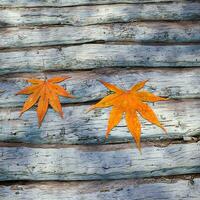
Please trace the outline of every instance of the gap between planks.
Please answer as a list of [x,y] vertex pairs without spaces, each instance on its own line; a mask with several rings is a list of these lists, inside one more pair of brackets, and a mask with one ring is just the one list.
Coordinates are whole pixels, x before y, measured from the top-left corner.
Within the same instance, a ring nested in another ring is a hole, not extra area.
[[123,198],[124,200],[128,200],[132,199],[137,200],[167,199],[174,200],[181,199],[194,200],[198,200],[200,194],[199,190],[200,183],[200,179],[198,175],[184,176],[175,176],[171,178],[167,177],[152,178],[146,179],[140,180],[142,179],[117,180],[107,181],[75,181],[66,182],[62,181],[58,182],[52,181],[47,181],[37,182],[33,181],[1,182],[0,187],[1,196],[8,200],[12,200],[14,199],[18,200],[26,199],[24,200],[47,199],[55,199],[64,200],[68,199],[75,200],[89,199],[87,200],[95,199],[114,200]]
[[192,184],[194,179],[200,179],[200,174],[198,173],[191,174],[173,175],[164,176],[150,177],[138,178],[130,179],[110,180],[102,180],[100,181],[92,180],[66,181],[62,181],[44,180],[46,181],[40,180],[16,180],[4,181],[0,181],[0,187],[7,186],[12,186],[16,185],[27,186],[29,187],[29,185],[31,186],[38,185],[36,186],[43,185],[50,186],[52,185],[57,186],[61,185],[59,186],[80,186],[83,184],[87,184],[91,183],[91,184],[95,183],[100,185],[103,184],[108,185],[111,183],[119,183],[124,182],[130,183],[133,185],[143,184],[160,183],[174,183],[180,180],[188,181]]
[[[134,142],[132,141],[130,142],[111,143],[93,144],[39,144],[23,143],[17,142],[19,143],[13,142],[0,142],[0,148],[3,147],[9,147],[13,148],[20,147],[34,148],[51,149],[57,149],[64,148],[62,149],[69,148],[76,148],[83,151],[103,151],[101,152],[108,151],[113,151],[121,149],[128,149],[130,148],[137,149]],[[143,141],[142,139],[141,144],[142,148],[149,147],[157,147],[162,148],[177,144],[187,144],[200,143],[200,136],[193,136],[195,137],[190,137],[190,140],[184,139],[185,138],[173,139],[166,139],[158,141],[159,140],[151,141]]]
[[47,1],[48,2],[41,2],[37,3],[31,2],[27,4],[28,3],[23,3],[23,0],[21,4],[20,4],[20,0],[18,1],[19,3],[15,2],[15,5],[13,5],[13,2],[8,0],[4,0],[4,2],[0,2],[0,8],[15,8],[42,8],[40,7],[46,8],[50,8],[57,7],[55,8],[72,7],[91,6],[103,5],[128,4],[135,4],[133,5],[142,4],[160,4],[164,3],[164,4],[176,2],[182,2],[182,0],[108,0],[100,1],[96,0],[90,1],[92,0],[86,0],[82,2],[78,1],[74,1],[70,3],[69,1],[60,1],[56,1],[56,3],[52,2],[51,3]]

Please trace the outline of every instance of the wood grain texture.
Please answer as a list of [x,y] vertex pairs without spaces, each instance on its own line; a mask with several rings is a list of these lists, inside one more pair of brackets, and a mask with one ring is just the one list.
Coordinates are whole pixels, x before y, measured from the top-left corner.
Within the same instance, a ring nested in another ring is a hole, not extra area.
[[40,8],[27,8],[9,9],[5,9],[1,8],[0,13],[0,26],[4,27],[8,26],[31,25],[58,24],[65,24],[82,26],[84,25],[99,24],[121,22],[146,21],[150,21],[165,20],[169,21],[184,20],[195,20],[195,21],[200,19],[200,3],[196,2],[184,3],[183,1],[182,3],[150,4],[139,4],[135,5],[127,4],[103,5],[95,6],[65,7],[59,8],[52,7],[48,8],[44,7]]
[[113,83],[125,89],[129,89],[133,84],[142,80],[150,80],[146,85],[146,89],[151,92],[157,95],[167,97],[174,99],[193,98],[200,98],[200,68],[182,68],[178,69],[172,68],[166,68],[162,69],[158,68],[153,68],[145,69],[141,68],[135,69],[129,69],[125,68],[123,69],[105,68],[89,71],[85,71],[62,72],[34,74],[14,74],[9,77],[0,77],[0,108],[22,106],[24,102],[27,97],[23,95],[15,96],[16,92],[22,89],[29,84],[25,81],[29,78],[35,78],[44,79],[45,75],[48,78],[55,76],[69,76],[72,78],[60,83],[63,87],[68,89],[76,98],[71,99],[69,98],[62,98],[61,101],[63,103],[79,103],[98,100],[108,94],[108,90],[98,81],[99,79]]
[[166,22],[150,23],[136,23],[100,25],[94,25],[83,27],[63,26],[53,27],[23,28],[12,28],[0,29],[0,48],[10,48],[14,47],[18,48],[23,47],[44,46],[70,44],[81,44],[85,43],[98,41],[109,42],[156,42],[177,43],[200,42],[200,22],[182,23],[172,23]]
[[[196,1],[146,0],[55,0],[1,0],[0,5],[0,134],[0,199],[22,199],[26,200],[37,199],[70,199],[74,200],[89,199],[142,199],[199,199],[200,178],[182,179],[177,177],[173,180],[165,179],[164,176],[200,174],[200,127],[199,122],[200,104],[199,100],[200,96],[200,2]],[[112,131],[108,140],[104,141],[107,124],[109,109],[97,110],[86,113],[90,105],[107,94],[107,90],[96,80],[102,79],[126,88],[141,80],[152,79],[146,88],[158,95],[171,97],[179,100],[150,104],[161,122],[167,129],[168,135],[164,134],[161,130],[141,119],[143,127],[142,132],[142,154],[137,150],[130,134],[125,126],[124,120]],[[35,108],[25,113],[23,117],[19,118],[19,108],[24,101],[25,97],[13,95],[19,90],[26,85],[25,78],[34,76],[38,77],[60,75],[67,74],[73,77],[70,81],[66,81],[61,84],[79,98],[70,100],[62,98],[65,119],[61,119],[50,108],[40,130],[38,126]],[[34,180],[25,185],[18,182],[14,184],[14,180]],[[137,178],[150,178],[153,180],[133,180]],[[38,181],[70,181],[68,182],[37,182]],[[107,44],[96,44],[103,42]],[[67,69],[69,73],[63,71]]]
[[[33,7],[40,6],[38,7],[47,6],[61,7],[64,6],[71,6],[90,5],[111,4],[122,3],[134,4],[135,3],[150,3],[169,2],[174,2],[174,0],[91,0],[55,0],[57,1],[51,0],[15,0],[13,3],[13,0],[1,0],[0,5],[0,6],[17,7]],[[175,0],[175,2],[180,2],[183,0]]]
[[138,150],[134,148],[129,144],[118,146],[120,145],[92,146],[80,146],[65,148],[40,148],[18,147],[0,147],[0,153],[1,157],[0,164],[0,181],[11,180],[97,180],[101,180],[146,177],[150,177],[183,174],[200,173],[200,143],[191,143],[189,144],[180,144],[170,145],[166,147],[144,147],[141,155]]
[[5,52],[0,52],[0,60],[1,66],[0,71],[0,75],[7,73],[22,72],[37,72],[51,70],[66,70],[89,69],[109,67],[140,67],[138,66],[147,67],[200,67],[200,45],[170,45],[166,46],[136,45],[117,45],[95,44],[83,44],[85,45],[59,48],[54,48],[38,50],[29,50]]
[[[38,125],[35,109],[27,112],[19,119],[19,110],[7,109],[1,109],[0,116],[0,141],[7,142],[19,142],[37,144],[95,144],[114,143],[119,143],[133,141],[131,134],[130,135],[123,119],[118,126],[119,127],[114,128],[110,135],[108,140],[105,141],[105,134],[107,126],[109,113],[109,109],[100,109],[86,113],[89,108],[89,105],[84,105],[80,106],[68,106],[63,108],[64,114],[64,119],[62,119],[53,111],[50,108],[40,129]],[[192,137],[199,137],[200,135],[199,115],[200,111],[200,103],[198,99],[196,100],[188,100],[163,102],[150,105],[157,115],[162,124],[166,127],[168,134],[164,134],[161,129],[141,119],[142,127],[142,141],[150,141],[172,139],[186,139],[192,140]]]
[[68,199],[73,200],[92,200],[90,199],[98,200],[102,199],[107,200],[114,200],[119,199],[130,200],[150,200],[154,199],[159,200],[167,199],[174,200],[198,200],[200,193],[200,178],[195,178],[192,180],[182,180],[178,179],[170,180],[152,180],[144,182],[134,180],[106,181],[90,181],[78,183],[72,182],[53,182],[49,183],[45,182],[39,183],[22,184],[2,185],[0,187],[0,197],[9,200],[36,200],[47,200],[51,199],[56,200],[64,200]]

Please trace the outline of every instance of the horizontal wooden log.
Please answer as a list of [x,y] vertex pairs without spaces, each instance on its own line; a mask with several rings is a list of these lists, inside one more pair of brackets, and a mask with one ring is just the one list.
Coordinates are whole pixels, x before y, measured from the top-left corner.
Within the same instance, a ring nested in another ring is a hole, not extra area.
[[93,25],[84,27],[62,26],[56,27],[28,28],[24,29],[22,28],[12,28],[0,29],[0,48],[23,47],[44,46],[70,44],[81,44],[85,43],[98,41],[111,42],[156,42],[177,43],[200,42],[200,22],[184,23],[170,23],[166,22],[164,23],[133,23],[123,24],[101,25]]
[[[133,141],[131,134],[130,135],[123,119],[118,126],[119,127],[114,128],[110,135],[108,140],[105,141],[105,134],[107,126],[109,113],[109,109],[98,109],[89,113],[85,113],[89,109],[89,105],[84,105],[80,106],[68,106],[63,108],[65,118],[62,119],[55,113],[50,108],[40,129],[38,127],[37,116],[35,110],[31,110],[25,113],[23,117],[19,118],[19,110],[7,109],[1,109],[0,116],[0,141],[7,142],[19,142],[37,144],[90,144],[119,143]],[[200,104],[199,100],[194,100],[174,101],[172,100],[168,102],[155,103],[157,104],[151,106],[157,115],[162,124],[166,127],[168,134],[164,134],[161,129],[141,119],[142,127],[142,140],[145,141],[166,140],[173,139],[180,139],[193,140],[193,137],[199,137],[200,135],[199,115],[200,111]]]
[[116,181],[91,181],[78,183],[76,182],[56,182],[28,183],[24,184],[0,185],[0,197],[9,200],[33,200],[38,199],[42,200],[57,199],[64,200],[68,199],[73,200],[89,200],[93,199],[95,200],[99,199],[110,200],[122,199],[127,200],[150,200],[154,199],[159,200],[167,199],[174,200],[180,199],[195,200],[199,200],[200,190],[200,178],[195,178],[191,180],[183,180],[179,179],[169,180],[158,180],[153,179],[146,181],[124,180]]
[[142,68],[136,69],[118,69],[107,68],[103,69],[89,71],[73,72],[64,73],[66,72],[53,73],[37,74],[26,74],[20,75],[15,74],[10,77],[0,77],[0,108],[22,106],[24,102],[27,97],[22,95],[15,96],[16,92],[27,86],[26,79],[34,77],[44,79],[44,75],[48,78],[55,76],[69,76],[72,78],[61,83],[63,87],[68,89],[76,98],[62,98],[61,101],[63,103],[78,103],[90,101],[94,101],[98,100],[106,95],[108,91],[104,86],[97,81],[99,79],[113,83],[123,88],[128,89],[134,84],[139,81],[148,79],[149,81],[146,85],[146,89],[151,92],[157,95],[162,96],[168,97],[173,99],[194,98],[200,98],[200,68],[180,68],[182,69],[168,68],[161,69],[157,68],[143,69]]
[[143,148],[142,156],[138,150],[130,146],[130,144],[123,145],[87,146],[80,146],[65,148],[41,148],[19,147],[0,147],[0,153],[1,157],[0,162],[0,181],[11,180],[98,180],[119,179],[128,178],[149,177],[184,174],[200,173],[200,156],[199,152],[200,148],[200,143],[191,143],[189,144],[175,144],[164,147],[147,147]]
[[[51,6],[58,7],[67,6],[94,5],[107,4],[126,3],[130,4],[139,3],[149,3],[168,2],[174,2],[174,0],[100,0],[102,1],[96,0],[58,0],[54,1],[50,0],[28,0],[15,0],[14,4],[13,1],[14,0],[1,0],[0,5],[0,6],[13,7],[33,7]],[[175,0],[175,2],[180,2],[183,0]]]
[[136,4],[138,5],[130,4],[102,5],[96,6],[65,7],[58,8],[52,7],[48,8],[44,7],[40,8],[27,8],[9,9],[5,9],[1,8],[0,13],[0,26],[4,27],[7,26],[30,25],[58,24],[66,24],[82,26],[83,25],[99,24],[108,23],[122,22],[145,21],[150,21],[165,20],[169,21],[184,20],[200,20],[200,3],[196,2],[196,3],[190,2],[186,3],[146,4]]
[[6,52],[0,52],[0,60],[1,66],[0,71],[0,75],[7,73],[22,72],[37,72],[51,70],[61,70],[65,69],[69,70],[76,69],[90,69],[108,67],[137,67],[141,66],[148,67],[200,67],[200,45],[175,45],[161,46],[139,45],[116,45],[94,44],[83,44],[85,45],[59,48],[54,48],[38,50],[29,50]]

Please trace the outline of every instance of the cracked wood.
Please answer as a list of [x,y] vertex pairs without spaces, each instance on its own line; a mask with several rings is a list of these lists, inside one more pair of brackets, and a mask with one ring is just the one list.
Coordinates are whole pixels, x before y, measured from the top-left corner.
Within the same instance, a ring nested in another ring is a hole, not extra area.
[[200,143],[191,143],[189,144],[175,144],[164,147],[144,147],[141,155],[137,149],[133,148],[133,146],[129,144],[119,146],[119,145],[92,146],[77,146],[66,148],[40,148],[18,147],[0,147],[0,153],[1,157],[0,164],[0,181],[13,180],[98,180],[121,179],[128,178],[151,177],[172,175],[198,173],[200,172],[200,155],[199,153]]
[[[50,108],[40,129],[37,128],[37,118],[35,112],[31,110],[25,113],[23,117],[19,118],[19,109],[15,110],[11,109],[2,109],[0,115],[0,141],[7,142],[19,142],[37,144],[104,144],[105,142],[105,133],[107,125],[107,118],[110,109],[100,110],[96,110],[86,114],[89,105],[83,105],[79,106],[68,106],[63,108],[64,118],[62,121]],[[182,100],[176,101],[172,100],[168,102],[162,102],[151,105],[163,125],[166,127],[168,134],[164,134],[160,129],[142,120],[143,127],[142,130],[142,140],[150,141],[172,139],[185,139],[193,140],[193,138],[200,136],[199,116],[200,110],[200,102],[198,100]],[[108,140],[106,142],[111,143],[132,142],[132,138],[127,129],[123,120],[111,133]]]
[[127,89],[137,82],[148,79],[149,81],[146,86],[147,90],[154,93],[159,96],[169,97],[173,99],[194,98],[200,98],[200,68],[191,68],[171,69],[166,68],[162,69],[158,68],[141,69],[143,68],[133,69],[113,69],[115,68],[110,69],[101,69],[89,71],[69,72],[61,72],[33,74],[14,74],[10,77],[2,76],[0,79],[0,108],[22,106],[26,98],[27,97],[21,96],[16,96],[15,93],[23,88],[27,86],[26,79],[31,78],[37,78],[44,79],[45,76],[49,78],[53,76],[70,76],[71,79],[64,81],[61,85],[65,88],[70,90],[76,98],[70,99],[62,98],[62,103],[80,103],[85,102],[96,101],[102,98],[107,95],[107,91],[105,87],[100,84],[97,80],[102,80],[110,82],[118,85],[123,88]]
[[166,3],[173,2],[181,2],[182,0],[141,0],[100,0],[102,1],[96,0],[58,0],[54,1],[50,0],[28,0],[15,0],[15,2],[13,5],[13,0],[1,0],[0,5],[0,6],[5,7],[3,6],[10,7],[34,7],[39,6],[37,7],[48,6],[56,7],[69,6],[74,6],[91,5],[110,4],[114,4],[118,3],[122,4],[128,4],[143,3],[143,4],[147,3],[151,3],[168,2]]
[[0,197],[4,198],[8,200],[30,200],[41,199],[45,200],[54,199],[64,200],[68,199],[73,200],[88,200],[95,199],[114,200],[123,198],[125,200],[150,200],[154,199],[161,200],[166,199],[175,200],[179,199],[192,200],[199,200],[200,192],[200,178],[188,179],[173,178],[172,180],[168,179],[152,179],[144,181],[131,179],[130,180],[100,181],[74,182],[51,182],[29,183],[22,184],[20,183],[14,183],[11,185],[0,185]]
[[121,22],[146,21],[180,21],[187,20],[196,21],[200,19],[200,3],[196,2],[181,2],[177,3],[175,2],[173,3],[149,4],[121,4],[105,5],[91,6],[69,7],[62,7],[58,8],[54,7],[28,8],[7,9],[3,8],[0,9],[0,26],[3,27],[27,25],[67,24],[71,25],[80,26],[96,24],[112,23]]
[[165,46],[161,45],[117,45],[95,44],[83,44],[85,45],[59,48],[53,48],[37,50],[36,49],[19,51],[0,52],[0,60],[1,66],[0,71],[0,75],[8,73],[21,72],[38,72],[50,70],[71,70],[90,69],[110,67],[200,67],[200,45],[169,45]]
[[142,43],[147,42],[151,43],[154,42],[177,43],[183,43],[200,42],[200,22],[192,22],[188,23],[184,22],[179,23],[175,22],[174,23],[164,22],[151,22],[147,23],[141,22],[139,23],[116,24],[100,25],[93,25],[84,27],[62,26],[41,27],[23,28],[10,28],[0,29],[0,48],[15,48],[41,46],[81,44],[91,42],[101,41],[108,42],[140,42]]

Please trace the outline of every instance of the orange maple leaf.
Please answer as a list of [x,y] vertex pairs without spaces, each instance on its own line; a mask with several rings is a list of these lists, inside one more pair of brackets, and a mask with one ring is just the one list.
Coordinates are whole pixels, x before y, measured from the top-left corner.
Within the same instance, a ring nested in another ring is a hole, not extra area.
[[63,81],[71,77],[55,77],[51,78],[48,80],[32,79],[28,79],[27,81],[32,84],[18,92],[17,95],[30,95],[26,101],[25,102],[21,111],[20,116],[26,111],[28,110],[38,102],[37,112],[39,127],[40,127],[43,120],[48,109],[49,103],[53,109],[60,114],[60,115],[63,119],[63,113],[61,104],[58,96],[62,96],[70,98],[75,98],[71,94],[62,87],[54,83],[58,83]]
[[138,118],[137,113],[138,113],[145,119],[161,128],[166,132],[165,128],[161,124],[156,116],[154,112],[145,102],[154,102],[166,100],[168,99],[166,98],[159,97],[147,91],[138,91],[143,88],[145,84],[148,80],[143,81],[136,84],[136,85],[132,86],[130,90],[124,90],[112,84],[99,80],[102,84],[114,93],[111,94],[105,97],[99,102],[91,107],[89,111],[96,108],[103,108],[112,106],[112,110],[111,110],[106,133],[106,137],[107,139],[109,134],[114,127],[118,125],[122,118],[125,112],[125,118],[127,126],[133,137],[139,150],[141,150],[140,138],[141,136],[141,124]]

